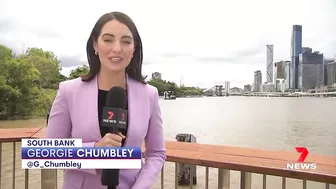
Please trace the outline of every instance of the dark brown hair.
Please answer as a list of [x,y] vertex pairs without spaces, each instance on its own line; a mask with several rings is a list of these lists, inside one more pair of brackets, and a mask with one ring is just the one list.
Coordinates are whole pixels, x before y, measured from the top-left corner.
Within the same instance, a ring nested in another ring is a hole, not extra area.
[[101,16],[96,23],[93,28],[88,40],[86,49],[87,53],[87,58],[89,65],[89,73],[81,77],[82,81],[86,82],[92,80],[97,74],[99,72],[101,63],[98,56],[95,55],[95,51],[93,45],[97,40],[99,36],[104,25],[108,22],[114,19],[124,24],[128,27],[132,34],[134,39],[135,49],[132,60],[126,69],[126,72],[129,77],[142,83],[146,85],[145,78],[142,74],[143,51],[141,38],[135,25],[131,18],[125,14],[120,12],[110,12],[112,13],[107,13]]

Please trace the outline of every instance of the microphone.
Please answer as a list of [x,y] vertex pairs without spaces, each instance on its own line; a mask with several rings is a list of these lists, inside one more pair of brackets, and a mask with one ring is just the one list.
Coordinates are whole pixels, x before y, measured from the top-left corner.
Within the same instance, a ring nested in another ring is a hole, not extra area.
[[[103,109],[103,111],[101,123],[102,126],[108,128],[111,134],[112,133],[117,134],[119,131],[119,129],[126,129],[127,112],[126,107],[126,93],[124,89],[120,87],[114,87],[109,90],[106,100],[106,105]],[[119,183],[119,170],[117,169],[103,169],[102,171],[101,180],[101,184],[107,186],[117,186]]]

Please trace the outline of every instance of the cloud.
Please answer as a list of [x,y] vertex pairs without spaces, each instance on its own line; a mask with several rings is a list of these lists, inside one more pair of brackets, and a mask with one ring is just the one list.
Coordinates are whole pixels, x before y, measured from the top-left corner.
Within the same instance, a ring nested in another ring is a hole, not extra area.
[[88,65],[87,61],[81,60],[81,57],[77,56],[64,56],[60,57],[62,67],[72,67],[84,65]]
[[[53,0],[48,1],[36,0],[25,1],[19,0],[0,0],[0,43],[4,44],[18,52],[22,52],[22,47],[35,47],[54,52],[62,61],[66,71],[75,66],[86,64],[86,41],[95,22],[103,13],[117,10],[124,12],[130,16],[136,24],[142,38],[144,49],[143,71],[148,75],[156,71],[162,72],[163,78],[179,83],[182,76],[185,84],[210,86],[227,80],[232,81],[231,86],[252,83],[253,79],[253,71],[260,70],[265,74],[266,64],[266,44],[274,44],[274,61],[289,60],[291,33],[292,25],[297,24],[303,25],[303,46],[308,46],[325,54],[327,58],[336,56],[336,21],[336,5],[335,0],[293,0],[262,0],[214,1],[210,3],[203,1],[179,1],[173,0],[163,3],[146,0],[139,1],[133,0],[118,1],[114,0],[101,0],[99,4],[93,4],[89,1],[81,1],[80,8],[77,1]],[[139,7],[150,7],[152,8],[139,9]]]
[[0,18],[0,33],[6,33],[14,31],[16,31],[15,27],[16,28],[18,28],[19,24],[13,19],[7,18]]
[[186,53],[180,52],[176,52],[170,51],[172,52],[168,52],[158,53],[158,55],[164,57],[164,58],[168,58],[183,57],[189,57],[187,56],[191,57],[193,55]]
[[247,49],[240,51],[234,52],[230,55],[232,56],[220,56],[206,57],[202,57],[198,58],[200,61],[205,62],[217,62],[228,63],[226,62],[233,63],[246,63],[246,60],[252,59],[261,56],[259,55],[263,56],[265,52],[265,48],[261,48],[260,47],[256,48],[253,48]]
[[62,36],[60,34],[53,31],[51,31],[42,27],[38,28],[31,28],[30,27],[29,32],[34,33],[34,35],[35,35],[41,38],[61,38]]
[[38,27],[30,26],[25,26],[25,24],[23,24],[17,19],[8,17],[6,18],[0,18],[0,33],[3,34],[18,33],[18,32],[23,33],[28,33],[28,34],[36,36],[40,38],[61,38],[62,36],[58,33],[49,29],[44,28],[42,24]]
[[239,51],[228,53],[222,52],[226,55],[214,55],[216,56],[210,55],[206,56],[202,55],[195,55],[182,52],[170,52],[160,53],[159,55],[163,57],[164,58],[169,58],[186,57],[190,57],[198,61],[205,63],[213,62],[222,63],[246,63],[243,61],[250,59],[251,59],[262,56],[265,54],[266,48],[264,45],[257,45],[259,46],[242,49]]

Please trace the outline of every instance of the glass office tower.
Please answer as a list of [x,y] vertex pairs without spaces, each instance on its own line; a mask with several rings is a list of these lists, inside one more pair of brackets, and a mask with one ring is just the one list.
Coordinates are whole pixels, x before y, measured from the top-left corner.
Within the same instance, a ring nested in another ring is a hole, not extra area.
[[292,89],[298,89],[298,76],[299,60],[299,56],[301,52],[302,48],[302,26],[300,25],[293,25],[292,35],[291,40],[291,55],[290,78],[290,84],[289,88]]

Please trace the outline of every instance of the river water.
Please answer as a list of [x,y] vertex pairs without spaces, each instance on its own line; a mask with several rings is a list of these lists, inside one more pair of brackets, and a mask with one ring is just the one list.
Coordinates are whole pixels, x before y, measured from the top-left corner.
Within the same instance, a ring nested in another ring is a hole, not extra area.
[[[335,112],[336,106],[336,98],[272,98],[250,97],[206,97],[202,98],[187,98],[168,101],[162,100],[160,102],[164,120],[165,136],[167,140],[175,140],[175,136],[179,133],[190,133],[196,136],[198,143],[203,143],[246,147],[255,148],[293,151],[295,146],[301,145],[307,147],[312,155],[315,153],[336,156],[336,116]],[[3,147],[2,189],[11,188],[12,178],[11,172],[12,166],[12,146],[5,144]],[[26,120],[24,121],[0,121],[0,128],[13,127],[40,127],[45,125],[45,120]],[[168,163],[165,166],[165,188],[169,189],[174,188],[174,163]],[[19,189],[23,188],[23,170],[20,169],[20,152],[17,150],[16,166],[17,174],[16,188]],[[30,171],[30,188],[35,189],[40,189],[39,185],[40,175],[39,171]],[[267,188],[277,189],[281,189],[281,178],[268,175]],[[195,188],[200,189],[204,189],[205,171],[204,167],[197,167],[198,183]],[[231,187],[234,189],[239,188],[239,173],[231,170]],[[253,178],[252,188],[257,189],[262,188],[262,176],[254,173]],[[210,188],[216,188],[217,182],[217,169],[210,169]],[[287,179],[287,188],[291,189],[302,188],[302,183],[294,179]],[[319,183],[308,182],[308,189],[322,189],[323,185]],[[59,188],[61,187],[62,179],[62,172],[59,170]],[[152,189],[159,189],[159,183],[160,177]],[[16,144],[18,150],[20,144]],[[331,187],[336,189],[336,185]]]

